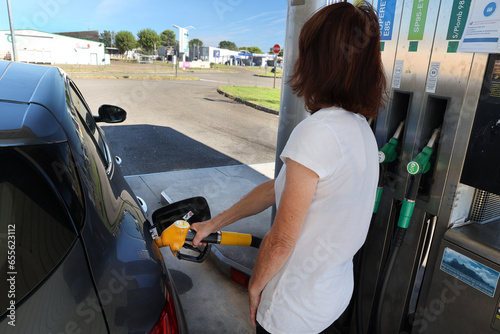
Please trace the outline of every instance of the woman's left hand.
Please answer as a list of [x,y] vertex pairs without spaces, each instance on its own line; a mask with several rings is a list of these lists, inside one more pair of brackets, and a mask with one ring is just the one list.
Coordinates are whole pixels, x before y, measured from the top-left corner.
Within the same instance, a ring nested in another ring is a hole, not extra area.
[[249,298],[250,314],[250,318],[253,325],[255,327],[257,326],[256,319],[256,314],[258,307],[260,303],[262,291],[254,291],[249,286]]

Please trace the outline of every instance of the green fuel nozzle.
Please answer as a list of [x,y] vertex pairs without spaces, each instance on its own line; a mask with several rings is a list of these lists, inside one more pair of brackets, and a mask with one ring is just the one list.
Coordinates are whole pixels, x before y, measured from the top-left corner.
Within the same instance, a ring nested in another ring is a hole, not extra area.
[[436,141],[440,132],[439,127],[433,131],[432,136],[424,149],[413,160],[408,163],[407,168],[408,173],[411,175],[410,180],[405,198],[402,204],[398,221],[398,228],[407,229],[409,225],[415,204],[415,201],[417,196],[421,175],[429,171],[430,167],[430,159],[433,152]]
[[398,127],[392,138],[379,150],[379,163],[387,163],[391,162],[395,160],[397,156],[396,149],[404,124],[404,122],[401,122]]
[[378,152],[379,158],[379,163],[381,166],[381,170],[379,178],[379,185],[377,189],[375,203],[373,213],[377,213],[383,190],[384,172],[382,171],[384,168],[382,164],[387,163],[393,162],[397,157],[396,148],[405,122],[401,122],[398,127],[393,136]]
[[407,168],[408,173],[412,175],[425,174],[430,169],[430,165],[429,161],[433,152],[435,143],[440,132],[440,128],[435,129],[427,145],[413,160],[408,163]]

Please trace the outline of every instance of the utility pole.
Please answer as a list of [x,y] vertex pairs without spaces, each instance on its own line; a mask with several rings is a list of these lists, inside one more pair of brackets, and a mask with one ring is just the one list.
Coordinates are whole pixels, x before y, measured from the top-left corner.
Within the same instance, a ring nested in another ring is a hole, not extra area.
[[7,7],[9,20],[11,33],[12,51],[12,60],[16,62],[18,61],[17,52],[16,41],[14,28],[12,18],[10,6],[10,0],[7,0]]

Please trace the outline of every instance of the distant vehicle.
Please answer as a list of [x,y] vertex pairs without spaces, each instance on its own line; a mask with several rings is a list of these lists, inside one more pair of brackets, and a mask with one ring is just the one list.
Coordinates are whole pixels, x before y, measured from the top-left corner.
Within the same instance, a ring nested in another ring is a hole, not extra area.
[[74,82],[59,68],[0,61],[0,254],[0,313],[0,333],[187,333],[187,328],[175,286],[152,240],[150,227],[140,202],[133,193],[120,171],[121,160],[113,155],[102,131],[95,122],[117,123],[125,120],[126,112],[117,106],[104,105],[99,108],[99,116],[94,116]]

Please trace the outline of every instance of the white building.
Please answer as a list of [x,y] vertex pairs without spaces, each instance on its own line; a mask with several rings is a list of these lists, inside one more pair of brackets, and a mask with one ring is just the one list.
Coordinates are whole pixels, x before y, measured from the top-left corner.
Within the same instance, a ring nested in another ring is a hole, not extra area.
[[235,51],[213,47],[199,47],[201,48],[192,47],[190,52],[191,60],[196,59],[207,61],[211,63],[233,65],[258,66],[264,66],[268,61],[274,60],[274,55],[264,54],[255,54],[244,51]]
[[[105,55],[105,45],[99,42],[82,39],[38,31],[32,30],[15,30],[18,61],[22,62],[52,64],[73,64],[96,65],[110,64],[109,55]],[[10,31],[0,31],[0,60],[9,59],[12,53],[12,44]]]
[[213,47],[207,47],[208,50],[206,50],[207,55],[208,59],[207,59],[210,63],[223,64],[227,63],[229,65],[236,65],[235,60],[238,56],[239,51],[235,51]]

